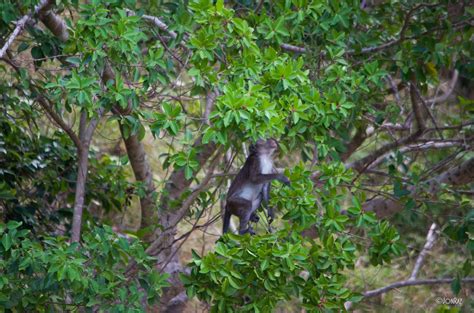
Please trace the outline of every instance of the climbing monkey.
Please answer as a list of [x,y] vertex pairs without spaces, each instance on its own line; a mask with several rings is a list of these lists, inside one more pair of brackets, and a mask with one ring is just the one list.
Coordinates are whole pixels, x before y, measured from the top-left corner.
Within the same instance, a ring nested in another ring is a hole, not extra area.
[[254,233],[248,221],[258,221],[258,216],[255,214],[257,209],[263,201],[268,213],[270,224],[274,217],[274,213],[272,208],[268,208],[268,204],[271,181],[278,180],[286,185],[290,185],[290,180],[282,174],[273,172],[273,153],[278,149],[278,142],[274,139],[263,140],[259,139],[256,143],[250,146],[249,151],[249,155],[244,164],[232,183],[227,194],[226,203],[224,210],[223,227],[223,234],[228,231],[231,215],[236,215],[240,218],[239,234]]

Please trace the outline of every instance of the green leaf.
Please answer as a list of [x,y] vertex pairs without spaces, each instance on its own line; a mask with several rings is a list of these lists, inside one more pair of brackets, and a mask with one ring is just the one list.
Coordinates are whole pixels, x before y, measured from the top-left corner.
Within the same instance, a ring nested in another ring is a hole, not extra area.
[[236,282],[232,276],[228,276],[227,278],[229,282],[232,287],[238,290],[241,289],[241,286]]
[[12,239],[9,233],[5,233],[7,234],[3,234],[1,241],[6,251],[7,251],[11,248],[12,244]]
[[70,63],[74,65],[79,66],[81,63],[81,59],[78,57],[68,57],[67,59],[66,57],[66,62]]
[[452,281],[451,286],[451,288],[452,292],[456,295],[458,295],[461,290],[461,280],[459,276],[458,276]]

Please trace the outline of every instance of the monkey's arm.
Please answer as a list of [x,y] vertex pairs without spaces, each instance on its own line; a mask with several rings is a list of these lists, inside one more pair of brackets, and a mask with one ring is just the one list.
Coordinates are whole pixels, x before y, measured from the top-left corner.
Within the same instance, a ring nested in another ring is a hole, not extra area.
[[251,182],[255,184],[262,184],[271,183],[272,180],[278,180],[283,183],[283,184],[288,185],[290,184],[290,180],[285,176],[282,174],[277,173],[269,174],[264,174],[254,173],[250,178]]
[[269,202],[271,187],[271,183],[268,183],[264,185],[262,189],[262,199],[264,207],[267,211],[268,221],[270,225],[273,222],[274,218],[274,212],[273,207],[269,207]]

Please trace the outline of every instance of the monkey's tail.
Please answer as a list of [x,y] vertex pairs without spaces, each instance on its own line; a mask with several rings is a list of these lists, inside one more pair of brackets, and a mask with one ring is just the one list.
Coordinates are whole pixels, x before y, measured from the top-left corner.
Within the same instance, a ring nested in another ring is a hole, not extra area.
[[223,224],[223,234],[227,232],[229,228],[231,215],[229,211],[225,207],[224,211]]

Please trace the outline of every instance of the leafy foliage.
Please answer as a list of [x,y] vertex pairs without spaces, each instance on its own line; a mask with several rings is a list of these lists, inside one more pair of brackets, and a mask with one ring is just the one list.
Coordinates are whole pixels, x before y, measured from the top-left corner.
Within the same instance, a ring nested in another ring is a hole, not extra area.
[[[278,137],[291,187],[274,187],[271,202],[282,218],[273,225],[260,225],[256,237],[227,235],[218,242],[214,251],[202,256],[194,253],[190,264],[191,274],[181,276],[189,294],[209,303],[214,311],[271,311],[281,302],[296,299],[310,311],[339,310],[345,301],[357,302],[360,297],[344,285],[358,255],[367,255],[371,265],[387,264],[404,251],[404,240],[388,221],[378,221],[373,213],[363,211],[364,202],[380,194],[405,206],[404,214],[394,219],[400,230],[413,232],[432,219],[443,225],[443,234],[468,253],[451,289],[460,292],[460,277],[470,275],[473,254],[472,221],[472,199],[443,185],[433,201],[422,181],[454,159],[464,160],[472,135],[472,100],[461,97],[439,110],[436,103],[422,103],[427,126],[418,144],[443,142],[448,137],[458,144],[435,153],[412,153],[399,146],[414,127],[412,104],[404,89],[415,86],[421,100],[438,95],[440,75],[448,69],[457,69],[464,80],[472,79],[473,11],[465,1],[424,1],[371,1],[370,8],[362,9],[359,1],[311,1],[307,0],[245,1],[201,0],[177,1],[92,1],[60,1],[54,12],[67,21],[69,40],[61,42],[46,28],[26,24],[25,33],[1,63],[0,100],[7,105],[0,119],[0,208],[6,208],[6,219],[23,220],[21,228],[14,222],[2,230],[2,262],[14,270],[6,272],[2,292],[16,292],[12,300],[0,299],[11,308],[39,308],[41,304],[54,306],[69,305],[125,310],[126,303],[138,309],[145,291],[152,301],[163,285],[164,275],[148,276],[142,271],[152,265],[139,243],[116,238],[107,228],[93,230],[84,237],[84,249],[66,244],[65,238],[50,238],[42,227],[70,208],[77,173],[77,153],[64,133],[49,133],[45,113],[36,106],[40,96],[48,100],[51,110],[75,130],[78,115],[90,120],[98,117],[105,128],[119,127],[124,140],[135,134],[142,141],[148,130],[168,151],[161,151],[163,170],[174,171],[170,176],[164,174],[152,192],[142,180],[134,192],[144,198],[147,192],[160,193],[167,199],[168,186],[184,188],[170,193],[180,195],[159,207],[168,220],[182,220],[183,212],[174,211],[188,198],[198,204],[186,211],[198,220],[218,199],[227,171],[238,169],[243,159],[221,166],[225,173],[203,184],[201,169],[208,165],[201,152],[230,151],[239,156],[243,144],[261,137]],[[89,156],[90,163],[85,204],[96,203],[103,209],[128,207],[132,190],[122,166],[112,157],[106,155],[95,161],[94,146]],[[0,35],[4,38],[14,29],[16,21],[39,1],[0,2]],[[368,175],[368,165],[354,173],[351,166],[370,152],[389,147],[377,157],[378,168]],[[141,281],[131,283],[122,274],[131,257],[142,262]],[[366,142],[359,152],[350,151],[350,144],[359,132]],[[32,228],[38,237],[34,241],[23,227]],[[53,304],[70,296],[71,304]],[[214,107],[207,104],[213,93],[216,97]],[[353,158],[349,161],[342,156],[348,150]],[[175,177],[184,177],[174,186]]]
[[[81,245],[68,243],[65,237],[44,237],[40,242],[33,238],[28,230],[20,228],[21,223],[11,221],[6,224],[0,224],[1,243],[0,248],[0,306],[6,309],[41,312],[76,309],[81,308],[105,310],[112,312],[140,312],[143,302],[155,303],[159,298],[162,288],[166,286],[167,274],[159,274],[153,267],[156,260],[146,254],[140,241],[119,237],[107,226],[100,228],[96,227],[85,233]],[[132,278],[127,277],[126,270],[132,260],[138,263],[138,274]]]

